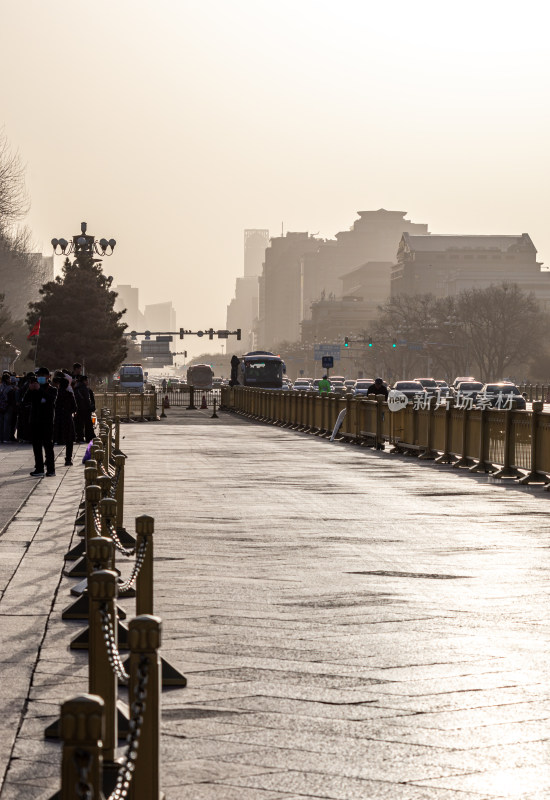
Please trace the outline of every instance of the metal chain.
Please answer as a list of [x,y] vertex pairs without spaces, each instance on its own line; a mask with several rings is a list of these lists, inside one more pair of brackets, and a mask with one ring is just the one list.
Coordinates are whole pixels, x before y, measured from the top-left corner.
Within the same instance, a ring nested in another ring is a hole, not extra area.
[[118,591],[123,592],[133,587],[145,560],[145,558],[147,547],[147,538],[144,537],[136,554],[136,560],[131,574],[128,580],[118,585]]
[[115,497],[118,484],[121,472],[121,468],[119,466],[116,470],[116,472],[112,481],[110,492],[109,494],[111,498]]
[[76,797],[80,800],[93,800],[93,788],[89,782],[88,777],[92,761],[92,757],[90,753],[79,748],[74,751],[73,757],[76,769],[78,773],[78,779],[75,785]]
[[106,524],[107,530],[117,550],[127,557],[135,555],[136,551],[136,547],[130,548],[125,548],[122,544],[119,538],[115,528],[110,520],[106,520]]
[[108,800],[126,800],[135,769],[135,763],[137,758],[144,713],[146,707],[148,674],[149,663],[145,655],[139,662],[135,698],[131,708],[130,732],[127,738],[127,747],[123,756],[118,772],[116,785]]
[[120,680],[125,682],[129,679],[129,675],[125,669],[119,652],[117,647],[113,625],[105,603],[100,606],[100,614],[102,622],[102,630],[106,647],[109,663],[114,673]]
[[92,506],[92,510],[95,532],[97,536],[101,536],[101,518],[98,505],[94,503]]

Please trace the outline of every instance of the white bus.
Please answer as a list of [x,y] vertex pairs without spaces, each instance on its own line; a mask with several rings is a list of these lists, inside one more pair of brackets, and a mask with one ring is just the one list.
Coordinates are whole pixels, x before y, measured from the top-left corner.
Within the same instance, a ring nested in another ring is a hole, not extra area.
[[119,374],[120,388],[122,392],[130,392],[135,393],[144,391],[144,376],[143,369],[141,364],[124,364],[120,367]]

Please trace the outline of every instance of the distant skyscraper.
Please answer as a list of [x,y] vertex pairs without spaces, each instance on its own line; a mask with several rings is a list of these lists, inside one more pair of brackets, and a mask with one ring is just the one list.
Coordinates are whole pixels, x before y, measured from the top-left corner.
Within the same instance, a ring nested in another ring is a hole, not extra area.
[[40,253],[33,253],[21,256],[14,256],[11,252],[0,249],[0,294],[4,295],[5,308],[14,320],[24,320],[28,312],[28,303],[40,300],[39,291],[43,284],[53,280],[54,274],[53,256],[45,256]]
[[244,234],[244,277],[258,277],[262,272],[262,267],[265,255],[265,251],[269,243],[269,231],[266,229],[245,229]]
[[269,243],[269,231],[265,229],[244,229],[244,276],[236,278],[235,296],[227,307],[227,328],[231,330],[242,329],[242,351],[252,350],[254,324],[258,314],[259,286],[259,277],[262,272],[262,267],[265,256],[265,250]]

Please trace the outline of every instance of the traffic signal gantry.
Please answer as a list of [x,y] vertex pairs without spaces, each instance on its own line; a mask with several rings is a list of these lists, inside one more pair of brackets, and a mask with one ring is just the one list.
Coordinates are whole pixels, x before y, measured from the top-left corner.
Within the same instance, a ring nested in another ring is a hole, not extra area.
[[241,341],[241,328],[234,331],[224,330],[215,330],[211,328],[204,330],[192,331],[181,327],[178,331],[170,331],[166,332],[152,331],[147,330],[143,332],[131,331],[129,335],[133,340],[139,336],[143,336],[147,339],[153,336],[179,336],[180,339],[183,339],[185,335],[192,335],[200,337],[207,335],[211,341],[216,333],[218,339],[226,339],[230,336],[236,336],[237,340]]
[[[364,344],[368,345],[369,348],[373,348],[374,344],[372,337],[367,338],[362,338],[352,339],[346,336],[344,340],[344,347],[348,348],[351,343]],[[384,345],[390,344],[390,340],[378,340],[377,344]],[[397,342],[394,338],[391,343],[392,348],[397,348]]]

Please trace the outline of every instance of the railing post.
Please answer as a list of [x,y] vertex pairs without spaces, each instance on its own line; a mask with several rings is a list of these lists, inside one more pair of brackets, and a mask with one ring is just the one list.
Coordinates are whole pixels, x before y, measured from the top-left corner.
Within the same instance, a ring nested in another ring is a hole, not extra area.
[[545,472],[537,471],[538,449],[538,429],[541,413],[543,412],[544,402],[542,401],[535,401],[532,406],[531,419],[531,448],[530,470],[527,475],[519,479],[518,483],[522,484],[543,483],[548,484],[549,482]]
[[454,398],[446,398],[446,404],[444,420],[444,447],[442,455],[435,459],[435,463],[442,464],[452,464],[458,459],[450,452],[451,445],[452,423],[452,415],[454,408],[455,401]]
[[136,547],[136,552],[139,552],[141,546],[145,539],[147,544],[144,560],[136,581],[136,615],[153,614],[154,610],[153,583],[153,548],[154,518],[147,515],[142,515],[136,518],[136,532],[137,536]]
[[377,450],[384,450],[383,432],[382,422],[383,404],[385,400],[384,395],[376,395],[375,397],[377,402],[376,411],[376,431],[375,446]]
[[[129,701],[132,717],[135,713],[142,718],[137,757],[133,763],[135,767],[129,790],[129,800],[144,798],[151,800],[160,800],[160,710],[161,672],[159,652],[162,626],[161,618],[151,615],[141,615],[132,619],[129,626],[130,663]],[[141,679],[139,673],[145,673],[147,677],[144,698],[139,691]]]
[[432,396],[428,396],[428,409],[427,432],[427,439],[426,446],[422,453],[419,455],[419,459],[424,460],[433,460],[439,455],[433,448],[433,421],[436,398]]
[[522,476],[518,469],[512,466],[515,454],[515,445],[514,438],[512,434],[512,410],[506,410],[498,413],[504,413],[504,429],[505,433],[504,446],[504,463],[501,469],[494,473],[494,478],[510,479],[515,479]]
[[126,395],[126,416],[127,422],[130,422],[131,417],[130,416],[130,408],[131,396],[129,391]]
[[101,610],[103,606],[110,617],[116,641],[116,608],[117,574],[110,569],[91,572],[89,583],[90,613],[89,625],[90,629],[89,640],[89,692],[101,696],[105,705],[105,731],[102,750],[104,761],[112,763],[115,761],[118,731],[117,709],[118,684],[116,675],[111,666],[104,637]]
[[462,412],[462,442],[460,458],[453,465],[454,468],[468,468],[472,466],[474,462],[473,458],[467,455],[469,418],[469,412],[465,406]]
[[479,409],[480,419],[480,426],[479,449],[478,462],[469,468],[470,472],[475,473],[479,472],[488,473],[495,472],[496,468],[489,461],[489,441],[487,419],[489,409],[485,408]]
[[145,396],[143,392],[141,392],[140,395],[140,422],[144,422],[145,421],[144,412],[144,404]]
[[124,489],[125,471],[125,467],[126,457],[121,454],[115,455],[115,468],[118,474],[115,493],[116,507],[116,527],[118,533],[124,529],[123,521]]
[[61,719],[60,732],[63,743],[60,800],[73,800],[77,797],[85,797],[89,800],[103,800],[102,785],[102,767],[103,763],[102,750],[105,725],[105,713],[104,702],[100,695],[85,694],[72,698],[61,705]]
[[101,497],[101,488],[97,485],[91,485],[86,488],[86,525],[85,529],[86,543],[86,566],[88,579],[91,573],[89,554],[89,546],[90,540],[96,536],[95,525],[93,510],[94,505],[99,504]]
[[186,410],[196,410],[196,407],[194,403],[194,387],[192,386],[190,387],[189,388],[189,405],[188,405]]

